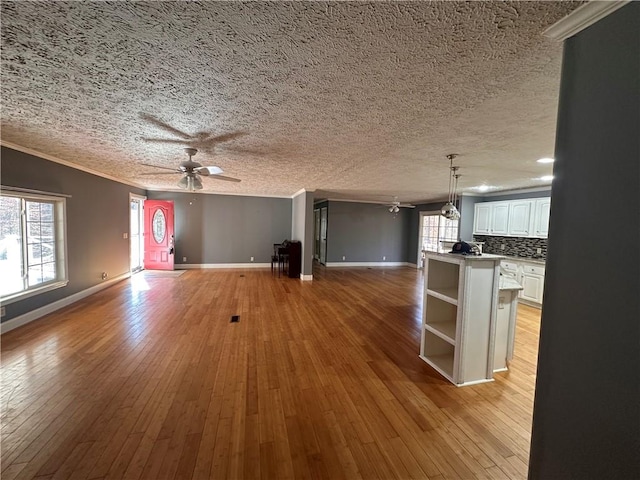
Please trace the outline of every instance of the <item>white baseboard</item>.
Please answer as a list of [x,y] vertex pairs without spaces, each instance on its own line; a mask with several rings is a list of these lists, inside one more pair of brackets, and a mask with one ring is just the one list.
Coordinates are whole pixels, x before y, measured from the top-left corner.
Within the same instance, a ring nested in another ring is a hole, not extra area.
[[325,266],[328,267],[391,267],[408,266],[412,266],[407,262],[388,262],[327,262]]
[[303,281],[312,281],[313,279],[313,275],[306,275],[301,273],[300,275],[300,279]]
[[14,318],[0,324],[0,335],[40,318],[48,314],[65,307],[80,300],[98,292],[106,288],[131,276],[130,272],[114,277],[94,286],[44,306],[36,309]]
[[271,264],[269,263],[221,263],[217,264],[174,264],[174,268],[177,270],[196,269],[235,269],[258,268],[270,268]]

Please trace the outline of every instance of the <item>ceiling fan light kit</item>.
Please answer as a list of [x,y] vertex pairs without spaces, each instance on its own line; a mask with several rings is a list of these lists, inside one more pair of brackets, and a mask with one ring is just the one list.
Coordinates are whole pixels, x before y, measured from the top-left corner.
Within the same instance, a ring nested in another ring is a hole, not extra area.
[[214,166],[203,166],[199,163],[192,160],[192,158],[199,150],[190,147],[184,149],[190,159],[181,163],[178,169],[175,170],[153,165],[145,165],[172,171],[173,172],[183,174],[183,176],[177,183],[178,187],[189,191],[202,190],[203,186],[201,176],[209,177],[219,180],[234,182],[240,182],[241,180],[235,178],[219,175],[224,172],[220,167]]
[[399,202],[397,196],[394,196],[392,202],[388,204],[384,204],[388,207],[389,212],[394,214],[399,212],[400,208],[415,208],[415,205],[410,204],[406,203],[404,204]]
[[453,165],[453,159],[457,157],[457,154],[448,154],[447,157],[450,163],[449,187],[448,200],[441,209],[441,215],[450,220],[460,220],[460,213],[456,206],[458,197],[457,192],[458,179],[460,176],[457,172],[459,167]]

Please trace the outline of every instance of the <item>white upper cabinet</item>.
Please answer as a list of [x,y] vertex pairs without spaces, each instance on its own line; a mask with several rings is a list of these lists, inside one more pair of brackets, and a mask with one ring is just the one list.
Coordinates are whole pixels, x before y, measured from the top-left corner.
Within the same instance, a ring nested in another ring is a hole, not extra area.
[[491,235],[509,235],[509,217],[510,207],[509,202],[492,202],[493,204],[491,218]]
[[534,218],[534,228],[533,235],[537,237],[547,238],[548,234],[548,227],[549,223],[551,199],[549,198],[541,198],[536,200]]
[[529,199],[493,202],[475,203],[473,235],[485,235],[531,237],[547,238],[548,232],[549,215],[551,199],[549,197]]
[[533,219],[532,214],[534,205],[534,201],[530,200],[521,200],[509,202],[509,227],[508,234],[510,235],[524,237],[530,236],[532,228],[531,225]]
[[479,203],[475,205],[474,222],[474,227],[473,231],[477,234],[482,234],[489,235],[491,232],[491,215],[492,209],[490,203]]

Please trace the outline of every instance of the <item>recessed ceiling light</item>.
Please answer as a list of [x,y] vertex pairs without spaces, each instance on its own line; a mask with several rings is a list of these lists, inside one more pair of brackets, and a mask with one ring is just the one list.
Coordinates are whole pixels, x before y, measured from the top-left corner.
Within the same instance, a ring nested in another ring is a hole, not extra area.
[[548,182],[553,180],[553,175],[548,175],[540,177],[539,176],[539,180]]
[[547,158],[541,158],[537,160],[538,163],[545,164],[553,163],[554,162],[554,158],[550,158],[546,157]]

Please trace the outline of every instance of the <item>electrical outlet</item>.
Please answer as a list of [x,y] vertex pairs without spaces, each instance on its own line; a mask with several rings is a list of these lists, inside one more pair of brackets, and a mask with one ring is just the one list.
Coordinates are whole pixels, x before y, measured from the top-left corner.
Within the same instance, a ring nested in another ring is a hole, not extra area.
[[6,314],[6,310],[4,306],[3,306],[1,307],[0,308],[0,317],[4,317]]
[[346,256],[343,255],[342,258],[343,262],[344,261],[346,260]]
[[102,280],[106,280],[108,277],[108,276],[107,272],[102,272],[101,276]]
[[187,257],[185,255],[182,259],[183,262],[186,262],[187,261]]
[[541,248],[537,248],[536,251],[537,254],[541,254],[542,253],[542,249]]
[[123,239],[128,239],[128,233],[124,232],[126,233],[123,233]]
[[506,245],[504,244],[505,243],[501,244],[500,248],[501,250],[505,250]]
[[251,263],[252,262],[254,262],[254,258],[252,255],[250,258]]
[[384,261],[386,261],[386,256],[383,256],[382,259]]

